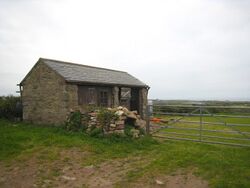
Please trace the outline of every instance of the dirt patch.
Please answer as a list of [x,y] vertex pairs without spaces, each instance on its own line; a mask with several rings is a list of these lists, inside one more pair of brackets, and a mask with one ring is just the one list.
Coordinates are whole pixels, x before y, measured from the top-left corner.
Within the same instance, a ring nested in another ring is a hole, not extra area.
[[64,167],[63,174],[56,179],[54,183],[59,187],[90,187],[94,188],[101,187],[114,187],[116,183],[117,183],[123,180],[126,175],[127,172],[138,166],[144,165],[147,164],[142,158],[138,157],[137,158],[133,158],[119,159],[106,161],[98,165],[91,165],[83,167],[78,167],[74,166],[73,168],[68,167]]
[[95,187],[114,187],[116,183],[122,181],[128,171],[134,169],[138,166],[142,166],[148,163],[140,157],[133,157],[124,159],[108,160],[99,164],[84,166],[84,161],[93,156],[92,153],[83,151],[76,149],[72,149],[64,150],[56,148],[52,150],[43,150],[33,154],[28,158],[14,161],[7,165],[2,163],[0,166],[0,187],[11,188],[49,187]]
[[56,178],[60,175],[63,168],[66,164],[76,163],[80,165],[81,163],[81,159],[89,155],[90,154],[74,148],[72,149],[64,150],[55,148],[51,150],[46,150],[42,149],[41,151],[30,154],[26,154],[17,158],[17,159],[7,163],[0,163],[0,187],[9,188],[19,188],[42,187],[53,187],[54,182]]
[[36,163],[33,158],[30,160],[25,162],[17,165],[15,161],[15,164],[7,164],[9,165],[0,164],[0,178],[1,176],[0,183],[0,187],[11,188],[16,187],[21,188],[25,188],[34,187],[32,186],[35,182],[36,172]]
[[141,188],[163,188],[161,187],[170,188],[208,188],[209,186],[208,182],[194,175],[194,170],[185,171],[183,170],[178,170],[177,172],[173,173],[171,174],[173,175],[160,175],[156,177],[154,177],[148,178],[150,177],[145,178],[145,177],[140,179],[136,182],[131,185],[131,186]]
[[9,188],[24,188],[39,187],[43,188],[48,187],[58,187],[62,188],[71,187],[93,187],[91,188],[108,187],[157,187],[184,188],[207,188],[209,183],[193,175],[193,171],[183,172],[185,171],[178,171],[174,174],[170,175],[160,175],[156,177],[143,177],[138,180],[134,180],[131,182],[127,179],[129,172],[140,173],[140,170],[151,162],[140,156],[122,159],[108,160],[101,163],[96,163],[93,159],[93,164],[85,166],[86,162],[89,158],[94,157],[93,153],[82,151],[76,148],[64,150],[57,148],[50,150],[43,150],[36,152],[25,158],[18,159],[8,164],[0,163],[0,187]]
[[165,185],[165,187],[178,188],[208,188],[208,182],[194,175],[192,171],[185,174],[181,174],[179,173],[173,176],[167,176],[162,178],[163,182]]

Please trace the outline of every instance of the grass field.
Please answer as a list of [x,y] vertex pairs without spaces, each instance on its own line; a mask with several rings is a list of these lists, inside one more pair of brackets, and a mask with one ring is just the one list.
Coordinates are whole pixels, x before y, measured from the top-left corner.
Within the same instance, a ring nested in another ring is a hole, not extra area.
[[[157,187],[154,180],[159,179],[167,185],[172,180],[168,178],[187,174],[191,171],[196,177],[208,182],[209,187],[250,187],[250,149],[218,145],[212,145],[189,142],[169,141],[157,141],[149,137],[145,137],[141,139],[135,140],[116,137],[98,138],[94,138],[78,133],[70,133],[66,132],[60,128],[36,126],[23,123],[14,123],[4,120],[0,120],[0,187],[14,187],[18,185],[27,185],[31,184],[37,187],[64,187],[62,186],[83,187],[101,186],[122,187],[132,186],[141,187]],[[63,179],[68,174],[77,178],[77,180]],[[90,168],[93,168],[93,173],[85,177]],[[100,177],[98,181],[94,176]]]

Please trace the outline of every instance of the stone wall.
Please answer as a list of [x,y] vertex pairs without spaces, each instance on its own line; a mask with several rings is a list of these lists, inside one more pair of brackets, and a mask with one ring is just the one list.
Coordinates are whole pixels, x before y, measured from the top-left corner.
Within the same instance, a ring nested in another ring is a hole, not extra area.
[[[69,101],[74,101],[75,96],[74,95],[74,90],[75,90],[74,86],[67,86],[63,78],[62,78],[42,62],[38,62],[32,70],[29,75],[23,83],[22,99],[23,107],[23,120],[36,123],[55,124],[59,124],[63,123],[66,117],[67,113],[67,109],[69,106]],[[67,92],[71,90],[73,92]]]
[[[87,123],[87,132],[92,132],[90,131],[96,128],[102,129],[104,134],[111,134],[115,133],[120,134],[124,134],[125,132],[125,126],[130,126],[129,133],[133,138],[138,138],[138,137],[143,135],[146,128],[146,122],[143,120],[141,118],[137,111],[129,111],[126,107],[118,106],[120,107],[112,108],[107,108],[106,114],[109,110],[109,112],[114,113],[114,118],[109,120],[111,121],[105,121],[105,125],[98,121],[98,114],[101,112],[98,110],[85,114],[85,117],[87,114],[89,120]],[[85,123],[85,119],[83,123],[84,125]]]

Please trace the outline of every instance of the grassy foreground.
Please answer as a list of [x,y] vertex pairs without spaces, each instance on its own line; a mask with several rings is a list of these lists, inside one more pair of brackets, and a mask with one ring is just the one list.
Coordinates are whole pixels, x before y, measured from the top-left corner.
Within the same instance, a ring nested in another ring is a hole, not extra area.
[[60,128],[52,127],[44,127],[21,123],[14,123],[4,120],[0,120],[0,164],[8,166],[11,163],[21,161],[20,158],[30,157],[39,151],[47,151],[43,159],[46,160],[59,160],[58,156],[60,151],[72,148],[77,148],[83,151],[87,151],[91,153],[91,157],[82,159],[82,166],[99,164],[106,161],[134,157],[142,156],[145,161],[145,165],[136,166],[127,173],[123,184],[134,182],[143,177],[154,177],[163,174],[170,174],[179,169],[195,169],[195,174],[203,178],[208,181],[211,187],[250,187],[250,148],[244,148],[215,145],[202,144],[190,142],[168,141],[159,142],[149,137],[145,137],[137,140],[133,140],[126,138],[111,137],[105,138],[94,138],[78,133],[68,133]]

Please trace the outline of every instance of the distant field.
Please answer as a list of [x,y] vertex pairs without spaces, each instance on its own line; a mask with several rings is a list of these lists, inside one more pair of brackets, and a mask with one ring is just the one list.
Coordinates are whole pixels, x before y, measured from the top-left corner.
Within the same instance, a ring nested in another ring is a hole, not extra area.
[[201,101],[183,100],[152,100],[155,105],[197,105],[214,106],[235,106],[246,107],[250,107],[250,101],[211,101],[213,100],[207,101]]
[[153,100],[154,107],[154,111],[157,112],[157,111],[164,112],[190,112],[200,106],[205,106],[207,110],[211,113],[222,114],[231,114],[240,115],[238,114],[250,115],[250,102],[248,101],[195,101],[175,100]]
[[[22,123],[14,123],[4,120],[0,120],[0,187],[70,187],[151,187],[173,187],[177,185],[196,187],[237,187],[246,188],[250,187],[250,149],[246,148],[217,145],[203,144],[191,142],[166,140],[162,140],[158,141],[149,137],[145,137],[137,140],[133,140],[126,138],[113,137],[101,138],[93,138],[81,133],[70,133],[55,127],[45,127]],[[165,185],[158,185],[157,181],[162,183]]]

